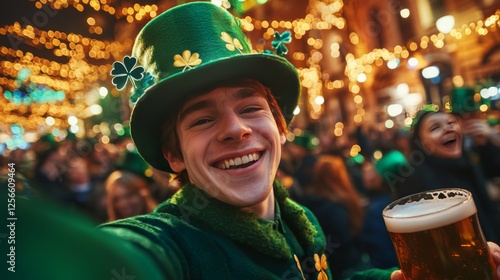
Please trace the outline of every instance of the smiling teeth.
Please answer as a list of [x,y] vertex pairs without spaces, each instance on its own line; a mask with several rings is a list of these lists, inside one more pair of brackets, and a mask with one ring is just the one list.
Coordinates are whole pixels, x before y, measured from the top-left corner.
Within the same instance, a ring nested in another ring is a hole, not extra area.
[[246,155],[241,157],[233,158],[234,159],[225,160],[217,165],[221,169],[227,169],[231,167],[235,167],[244,164],[246,164],[253,161],[257,161],[260,157],[261,156],[257,153],[253,153],[253,154]]

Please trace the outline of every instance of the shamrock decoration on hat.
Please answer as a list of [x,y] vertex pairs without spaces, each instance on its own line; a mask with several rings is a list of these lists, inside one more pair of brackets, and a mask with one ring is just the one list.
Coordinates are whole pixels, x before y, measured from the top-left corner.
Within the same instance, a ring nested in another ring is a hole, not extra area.
[[150,86],[154,83],[154,78],[148,72],[144,73],[145,72],[144,67],[140,66],[136,66],[138,60],[134,57],[126,56],[125,55],[123,63],[118,61],[113,63],[113,68],[110,74],[114,76],[112,80],[113,85],[115,85],[118,90],[122,90],[126,85],[129,79],[135,89],[133,93],[130,98],[131,103],[135,103],[139,97],[143,94],[146,88]]

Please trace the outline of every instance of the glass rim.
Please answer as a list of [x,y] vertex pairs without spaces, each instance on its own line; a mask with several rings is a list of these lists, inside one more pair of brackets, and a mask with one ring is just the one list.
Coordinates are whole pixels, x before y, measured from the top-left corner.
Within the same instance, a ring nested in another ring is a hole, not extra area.
[[[405,196],[397,199],[388,204],[382,211],[382,217],[389,219],[405,219],[412,218],[423,217],[446,211],[450,209],[466,203],[472,200],[472,193],[466,189],[460,188],[441,188],[439,189],[435,189],[423,191]],[[410,216],[392,216],[385,214],[391,210],[397,205],[402,205],[412,201],[409,200],[420,201],[425,197],[426,193],[428,195],[432,193],[444,192],[444,191],[448,192],[452,191],[460,192],[465,194],[465,199],[453,204],[445,208],[430,212],[426,213],[418,214]],[[415,197],[422,197],[418,200],[411,199]]]

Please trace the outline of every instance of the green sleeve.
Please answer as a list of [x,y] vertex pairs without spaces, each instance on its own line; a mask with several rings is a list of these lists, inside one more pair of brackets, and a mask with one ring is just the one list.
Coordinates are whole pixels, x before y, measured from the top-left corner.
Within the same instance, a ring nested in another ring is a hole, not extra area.
[[176,243],[174,238],[168,234],[176,231],[174,230],[164,230],[167,224],[162,221],[155,216],[149,215],[145,215],[129,219],[121,220],[105,224],[99,226],[100,230],[104,231],[129,242],[148,255],[161,270],[165,279],[184,279],[189,278],[189,275],[187,262],[182,251]]

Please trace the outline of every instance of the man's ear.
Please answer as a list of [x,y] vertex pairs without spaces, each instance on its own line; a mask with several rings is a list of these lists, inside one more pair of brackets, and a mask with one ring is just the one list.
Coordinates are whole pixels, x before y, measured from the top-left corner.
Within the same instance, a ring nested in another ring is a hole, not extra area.
[[171,168],[175,173],[179,173],[183,171],[185,169],[185,165],[183,161],[177,157],[172,155],[172,153],[163,151],[163,155],[167,161],[168,161]]
[[280,142],[282,145],[285,144],[286,140],[286,138],[285,134],[281,133],[280,134]]

